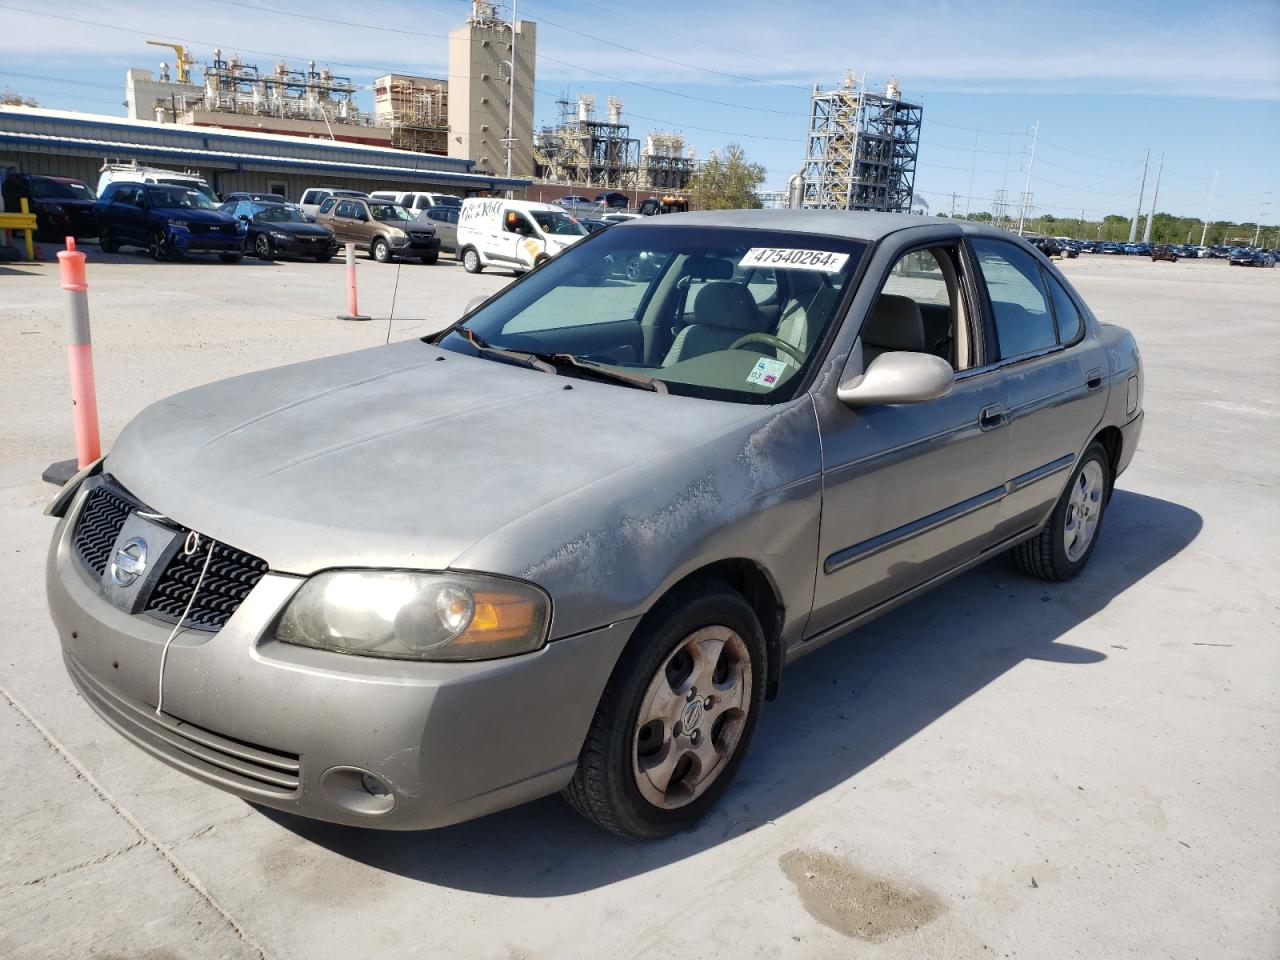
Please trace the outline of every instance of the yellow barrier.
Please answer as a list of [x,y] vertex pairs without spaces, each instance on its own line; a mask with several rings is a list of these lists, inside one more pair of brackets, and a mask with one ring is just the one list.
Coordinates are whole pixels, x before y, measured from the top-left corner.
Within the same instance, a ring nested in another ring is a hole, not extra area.
[[33,240],[37,220],[36,215],[29,212],[29,207],[27,198],[20,198],[21,213],[6,213],[0,212],[0,230],[22,232],[25,236],[26,255],[28,260],[35,260],[35,250]]

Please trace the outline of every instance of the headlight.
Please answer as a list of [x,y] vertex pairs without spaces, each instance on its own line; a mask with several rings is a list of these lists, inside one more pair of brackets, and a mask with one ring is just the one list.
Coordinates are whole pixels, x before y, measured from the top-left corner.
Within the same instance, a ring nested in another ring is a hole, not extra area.
[[486,660],[537,650],[545,642],[550,604],[541,590],[522,582],[469,574],[436,574],[411,572],[342,570],[319,574],[307,581],[290,602],[276,629],[276,638],[282,642],[364,656],[419,660]]
[[282,242],[287,242],[292,239],[290,235],[283,232],[275,231],[271,231],[270,234],[271,239]]
[[188,227],[189,223],[186,219],[176,218],[168,218],[168,225],[185,228]]

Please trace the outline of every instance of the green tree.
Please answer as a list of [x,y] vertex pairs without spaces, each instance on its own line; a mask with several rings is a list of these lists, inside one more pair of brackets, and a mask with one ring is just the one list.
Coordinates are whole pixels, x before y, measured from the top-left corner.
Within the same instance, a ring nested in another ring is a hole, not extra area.
[[720,152],[713,152],[710,157],[695,174],[690,183],[690,194],[693,208],[704,210],[733,209],[754,209],[763,206],[755,191],[766,180],[766,169],[761,165],[749,162],[740,144],[729,144]]

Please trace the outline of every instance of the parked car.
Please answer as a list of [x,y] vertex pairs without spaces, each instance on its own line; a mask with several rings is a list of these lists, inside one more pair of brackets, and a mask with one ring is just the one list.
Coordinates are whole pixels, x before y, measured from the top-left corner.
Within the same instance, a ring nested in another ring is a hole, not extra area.
[[623,213],[613,212],[603,214],[599,219],[613,223],[619,223],[634,220],[642,219],[641,215],[636,213]]
[[[786,665],[1005,549],[1029,576],[1064,582],[1084,570],[1099,542],[1115,480],[1134,456],[1143,420],[1143,369],[1133,336],[1098,320],[1063,275],[1028,243],[983,225],[888,214],[737,210],[696,213],[605,230],[481,302],[441,333],[201,385],[148,407],[124,428],[108,457],[78,474],[47,509],[58,520],[47,565],[47,597],[69,675],[89,706],[142,749],[207,784],[291,814],[365,827],[419,829],[457,823],[561,790],[579,813],[622,836],[656,837],[687,827],[715,806],[741,765],[767,698],[787,694]],[[645,253],[658,265],[642,290],[609,277],[603,263]],[[792,706],[821,723],[833,708],[822,698]]]
[[587,230],[588,234],[594,233],[613,225],[612,221],[607,221],[599,219],[585,218],[577,218],[579,223]]
[[600,205],[597,201],[593,201],[583,196],[569,195],[556,199],[553,203],[558,206],[564,207],[581,206],[595,207]]
[[368,199],[368,195],[360,191],[335,188],[309,188],[303,192],[298,205],[305,216],[314,220],[322,203],[326,200],[334,197],[364,199]]
[[286,256],[305,257],[321,262],[328,262],[339,249],[333,233],[328,227],[309,221],[292,204],[256,202],[249,199],[225,202],[220,209],[245,225],[246,250],[261,259],[268,260]]
[[594,201],[598,204],[602,204],[607,210],[626,210],[630,204],[630,200],[625,194],[618,192],[610,192],[597,195]]
[[387,191],[375,191],[369,195],[371,199],[398,204],[404,207],[416,216],[420,216],[421,212],[432,207],[449,206],[461,208],[462,199],[453,195],[431,192],[411,191],[407,192]]
[[3,209],[12,213],[21,211],[21,199],[27,199],[29,211],[37,217],[36,239],[48,242],[58,242],[69,236],[80,238],[97,236],[97,225],[94,212],[97,197],[93,191],[81,181],[71,178],[15,173],[5,178],[0,190],[3,196]]
[[1157,245],[1151,248],[1151,258],[1152,262],[1160,261],[1177,262],[1178,256],[1176,249],[1168,245]]
[[218,195],[202,175],[192,170],[178,171],[141,165],[135,162],[120,162],[108,161],[103,164],[97,186],[97,196],[102,196],[110,184],[120,182],[179,187],[199,193],[216,205],[219,201]]
[[1230,265],[1262,267],[1274,267],[1276,262],[1276,256],[1274,252],[1249,249],[1238,249],[1229,259]]
[[100,249],[107,253],[114,253],[123,246],[143,247],[158,261],[178,258],[187,253],[202,252],[218,253],[223,262],[240,262],[243,253],[245,233],[235,218],[219,210],[202,192],[178,186],[167,186],[116,181],[110,184],[98,199],[95,209]]
[[498,266],[520,273],[541,265],[587,235],[587,230],[573,217],[558,206],[530,201],[470,198],[464,202],[458,222],[458,239],[459,255],[467,272],[478,273],[488,266]]
[[1063,256],[1063,247],[1056,238],[1032,235],[1028,235],[1024,239],[1038,249],[1047,257]]
[[418,220],[426,220],[433,226],[440,241],[442,251],[457,254],[457,227],[461,208],[450,205],[429,207],[419,212],[417,216]]
[[1095,252],[1100,254],[1115,255],[1120,255],[1125,252],[1123,248],[1119,243],[1113,242],[1103,242],[1095,246]]
[[392,258],[417,259],[426,264],[435,264],[438,260],[441,243],[430,221],[418,221],[402,206],[385,202],[355,198],[331,197],[322,202],[315,222],[330,229],[339,243],[351,242],[378,262],[389,262]]

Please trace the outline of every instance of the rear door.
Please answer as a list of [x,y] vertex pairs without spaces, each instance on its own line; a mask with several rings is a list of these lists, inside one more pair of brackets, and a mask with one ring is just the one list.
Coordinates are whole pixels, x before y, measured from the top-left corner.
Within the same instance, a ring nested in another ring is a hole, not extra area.
[[354,202],[349,200],[338,200],[334,206],[329,224],[339,242],[355,242],[359,243],[360,239],[355,232],[355,220],[356,206]]
[[1002,524],[1009,535],[1038,526],[1053,507],[1079,454],[1102,418],[1106,403],[1106,353],[1088,333],[1083,313],[1062,282],[1029,251],[1012,241],[976,236],[970,241],[983,283],[1000,374],[1007,393],[1010,424],[1010,477]]

